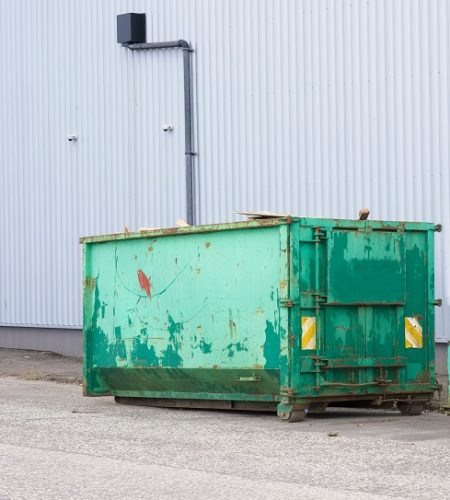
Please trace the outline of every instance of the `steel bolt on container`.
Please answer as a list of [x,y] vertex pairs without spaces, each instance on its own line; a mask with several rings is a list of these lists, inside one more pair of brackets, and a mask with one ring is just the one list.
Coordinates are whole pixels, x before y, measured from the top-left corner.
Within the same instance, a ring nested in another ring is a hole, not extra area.
[[437,389],[434,372],[434,225],[429,223],[342,220],[284,217],[223,224],[177,228],[81,238],[84,250],[84,394],[88,396],[115,396],[117,401],[149,405],[231,409],[275,410],[283,420],[302,420],[306,411],[324,411],[327,405],[341,405],[382,407],[395,406],[406,415],[419,414]]

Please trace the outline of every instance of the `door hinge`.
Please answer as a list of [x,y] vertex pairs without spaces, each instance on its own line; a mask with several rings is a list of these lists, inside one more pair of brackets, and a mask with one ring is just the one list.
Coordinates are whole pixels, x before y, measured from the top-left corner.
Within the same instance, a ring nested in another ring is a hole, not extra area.
[[315,235],[319,237],[320,240],[327,240],[328,238],[328,232],[326,230],[320,229],[319,231],[315,232]]
[[322,230],[318,228],[314,231],[313,238],[314,239],[301,239],[300,238],[299,243],[306,243],[310,244],[319,243],[325,242],[328,238],[328,233],[326,230]]

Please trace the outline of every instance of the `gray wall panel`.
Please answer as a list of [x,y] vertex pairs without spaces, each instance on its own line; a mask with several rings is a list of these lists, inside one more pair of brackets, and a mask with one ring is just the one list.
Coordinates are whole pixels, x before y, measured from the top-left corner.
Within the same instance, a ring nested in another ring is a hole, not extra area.
[[436,357],[435,361],[436,371],[436,378],[438,383],[442,385],[442,390],[440,395],[440,399],[443,404],[447,404],[449,396],[449,384],[448,363],[448,347],[449,347],[447,342],[439,342],[435,344],[435,349]]
[[[0,161],[3,181],[0,185],[1,237],[0,282],[0,323],[10,325],[79,326],[81,321],[80,235],[122,230],[126,223],[131,228],[173,225],[185,213],[182,64],[180,52],[131,53],[115,43],[115,14],[131,11],[147,13],[148,41],[187,38],[193,45],[196,145],[196,195],[199,208],[197,220],[202,223],[235,219],[235,209],[264,209],[311,216],[354,217],[362,206],[370,206],[374,218],[424,220],[444,223],[444,232],[436,237],[436,296],[444,298],[444,307],[437,310],[437,337],[450,337],[448,326],[450,307],[449,287],[450,267],[444,265],[444,255],[450,252],[449,106],[450,6],[446,0],[415,1],[371,0],[359,3],[348,0],[139,0],[133,1],[11,0],[0,2]],[[174,134],[164,134],[161,124],[174,123]],[[79,135],[77,144],[69,144],[65,138],[70,132]]]
[[33,350],[55,352],[67,356],[82,357],[82,332],[78,329],[39,328],[27,327],[29,328],[13,327],[5,327],[0,327],[0,348],[26,349]]

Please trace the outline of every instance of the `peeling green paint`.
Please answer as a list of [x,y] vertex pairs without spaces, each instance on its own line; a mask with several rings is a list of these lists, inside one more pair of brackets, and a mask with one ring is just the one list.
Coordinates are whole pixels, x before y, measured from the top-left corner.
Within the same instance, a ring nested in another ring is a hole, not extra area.
[[127,358],[127,356],[125,344],[122,338],[121,326],[117,326],[114,331],[115,335],[116,342],[115,345],[115,353],[116,357],[122,359],[122,360]]
[[200,350],[205,354],[208,354],[212,352],[212,342],[207,342],[203,339],[200,340],[199,346]]
[[133,348],[131,353],[131,357],[132,361],[135,365],[142,365],[155,367],[160,366],[160,362],[153,345],[149,345],[148,340],[144,337],[138,336],[133,339]]
[[98,276],[95,281],[94,298],[94,305],[91,326],[89,330],[89,335],[96,339],[96,348],[94,352],[92,363],[95,365],[104,363],[112,365],[116,365],[116,360],[117,350],[115,341],[110,343],[108,336],[98,324],[99,316],[101,315],[102,305],[100,298],[100,292],[98,282]]
[[280,346],[280,339],[279,335],[276,331],[274,324],[266,319],[264,350],[265,364],[265,368],[274,368],[279,366]]
[[243,344],[240,342],[236,342],[238,343],[231,343],[226,346],[226,350],[228,351],[228,356],[229,358],[233,358],[236,352],[241,352],[243,351],[248,352],[248,348]]
[[167,367],[175,368],[176,367],[183,367],[183,361],[179,354],[177,350],[173,345],[169,344],[166,350],[163,351],[161,361],[162,366]]
[[143,328],[140,330],[140,334],[133,338],[133,344],[131,352],[131,363],[137,366],[148,366],[155,367],[160,366],[160,362],[153,345],[149,343],[147,328]]
[[168,312],[168,318],[169,324],[168,328],[169,336],[169,340],[173,342],[178,342],[179,336],[180,335],[182,330],[183,330],[183,323],[181,322],[176,322]]
[[[171,397],[184,391],[192,398],[242,399],[253,401],[260,398],[267,400],[293,399],[300,401],[320,395],[327,397],[413,392],[431,393],[434,378],[433,345],[434,314],[433,307],[433,226],[429,224],[294,218],[213,226],[182,228],[166,231],[87,239],[85,245],[84,318],[86,394],[123,394],[153,397]],[[425,335],[423,349],[404,349],[404,315],[418,317]],[[302,349],[301,334],[302,317],[316,318],[317,349]],[[142,293],[136,274],[141,264],[147,276],[151,277],[151,299]],[[380,388],[376,382],[381,376],[392,382]],[[333,363],[348,363],[349,367],[332,368]]]

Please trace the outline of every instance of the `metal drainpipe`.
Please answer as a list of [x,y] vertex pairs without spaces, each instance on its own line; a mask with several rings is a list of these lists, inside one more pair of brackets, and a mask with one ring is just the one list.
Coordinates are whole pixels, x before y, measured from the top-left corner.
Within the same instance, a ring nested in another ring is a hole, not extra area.
[[193,150],[192,104],[192,83],[191,60],[190,54],[194,51],[186,40],[181,39],[173,41],[145,43],[123,44],[123,46],[131,50],[152,50],[176,48],[181,48],[183,52],[184,88],[185,131],[185,154],[186,176],[186,213],[187,223],[191,225],[195,225],[195,213],[194,180],[193,158],[196,154]]

